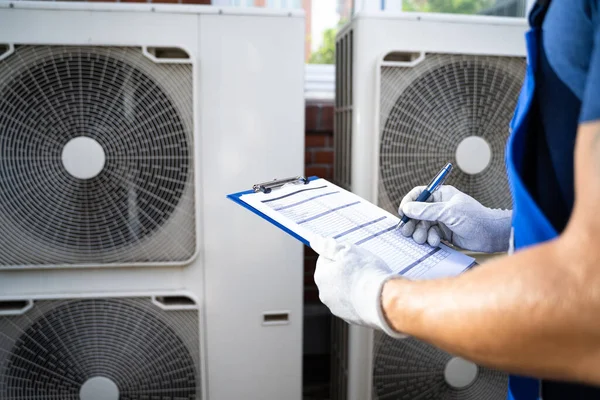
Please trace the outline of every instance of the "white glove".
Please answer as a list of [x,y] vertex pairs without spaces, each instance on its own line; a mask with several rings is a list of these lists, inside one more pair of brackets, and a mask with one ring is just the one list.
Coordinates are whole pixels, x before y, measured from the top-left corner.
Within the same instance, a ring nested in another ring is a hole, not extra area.
[[311,246],[320,256],[317,261],[314,279],[319,291],[320,300],[329,308],[332,313],[349,323],[361,325],[381,330],[392,337],[399,338],[407,337],[392,329],[388,324],[383,313],[381,302],[381,294],[384,283],[389,279],[400,277],[391,271],[382,260],[370,252],[348,243],[342,243],[330,238],[320,238],[310,242]]
[[463,249],[480,252],[493,253],[507,251],[510,237],[512,210],[492,209],[485,207],[473,198],[453,187],[443,185],[425,202],[415,202],[417,198],[426,186],[414,187],[403,199],[399,207],[400,218],[405,214],[412,219],[400,230],[404,236],[412,236],[416,242],[422,244],[426,241],[432,246],[437,247],[442,239]]

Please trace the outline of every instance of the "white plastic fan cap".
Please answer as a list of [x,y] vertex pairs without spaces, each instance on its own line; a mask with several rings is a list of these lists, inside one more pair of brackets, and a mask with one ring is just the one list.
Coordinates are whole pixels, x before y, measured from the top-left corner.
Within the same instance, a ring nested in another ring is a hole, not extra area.
[[464,172],[472,175],[477,174],[485,170],[490,163],[491,159],[491,149],[486,140],[478,136],[469,136],[460,142],[456,150],[456,158],[459,168]]
[[94,377],[87,380],[82,386],[80,390],[80,400],[119,400],[119,391],[117,385],[110,379],[103,377]]
[[98,175],[104,167],[106,159],[104,150],[100,144],[95,140],[91,138],[83,136],[72,138],[64,147],[62,153],[62,161],[65,168],[69,174],[76,178],[83,179],[90,179]]
[[462,389],[471,385],[477,377],[478,373],[478,367],[473,363],[458,357],[453,357],[446,365],[444,373],[446,382],[452,387],[456,389]]

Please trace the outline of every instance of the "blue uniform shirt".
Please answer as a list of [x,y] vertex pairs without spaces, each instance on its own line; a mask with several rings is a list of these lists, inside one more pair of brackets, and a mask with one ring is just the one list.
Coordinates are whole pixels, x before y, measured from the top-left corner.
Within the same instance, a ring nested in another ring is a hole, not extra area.
[[523,174],[524,180],[533,197],[558,232],[564,229],[572,210],[574,199],[574,149],[578,122],[600,119],[600,17],[598,10],[600,0],[552,0],[542,27],[542,46],[538,71],[536,71],[537,89],[533,112],[537,114],[534,120],[533,133],[528,139],[526,146],[526,168]]
[[[540,57],[536,78],[536,94],[532,106],[533,118],[526,145],[523,175],[524,182],[537,204],[558,232],[564,230],[572,211],[574,200],[574,150],[578,123],[600,119],[600,16],[598,11],[600,0],[552,0],[542,26]],[[600,389],[581,385],[544,381],[541,386],[544,400],[563,400],[600,399]]]

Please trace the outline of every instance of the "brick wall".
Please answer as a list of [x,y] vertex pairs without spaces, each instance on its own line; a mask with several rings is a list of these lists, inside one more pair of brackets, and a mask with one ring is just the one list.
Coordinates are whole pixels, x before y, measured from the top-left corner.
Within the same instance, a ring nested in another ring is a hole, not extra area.
[[[306,176],[311,176],[315,175],[330,180],[333,176],[333,104],[328,102],[309,102],[306,104],[305,121],[305,172]],[[319,303],[318,291],[313,278],[317,258],[317,254],[311,249],[305,246],[304,257],[304,304],[310,304]]]

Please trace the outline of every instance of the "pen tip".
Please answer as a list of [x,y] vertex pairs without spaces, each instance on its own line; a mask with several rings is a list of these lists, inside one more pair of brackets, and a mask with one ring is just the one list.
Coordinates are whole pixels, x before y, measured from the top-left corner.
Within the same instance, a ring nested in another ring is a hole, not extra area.
[[396,227],[396,229],[398,229],[402,228],[405,224],[405,222],[401,220]]

